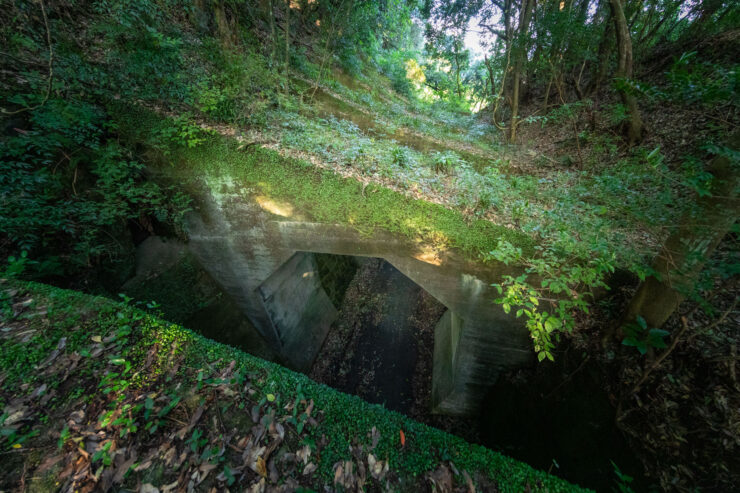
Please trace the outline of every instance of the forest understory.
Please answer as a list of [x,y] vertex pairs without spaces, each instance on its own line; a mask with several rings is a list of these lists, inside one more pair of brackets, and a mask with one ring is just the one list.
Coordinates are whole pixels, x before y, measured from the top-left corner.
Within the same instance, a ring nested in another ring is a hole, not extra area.
[[[534,365],[502,375],[497,390],[538,402],[539,424],[518,423],[522,444],[498,442],[502,451],[570,480],[567,463],[521,452],[526,437],[581,424],[558,420],[570,394],[595,379],[603,384],[607,420],[625,444],[624,458],[594,472],[599,489],[724,492],[740,488],[740,385],[738,381],[740,235],[740,95],[740,10],[736,2],[719,0],[497,0],[355,1],[351,0],[167,1],[3,0],[0,4],[0,279],[35,281],[126,301],[181,323],[191,319],[204,327],[221,318],[255,333],[236,303],[225,294],[208,273],[198,274],[208,288],[200,294],[186,276],[201,267],[172,265],[172,280],[136,277],[137,249],[149,238],[165,238],[185,250],[189,241],[185,218],[202,207],[202,191],[221,193],[213,184],[236,183],[246,195],[290,206],[301,219],[351,227],[365,235],[393,234],[418,247],[425,261],[436,262],[453,250],[472,263],[506,264],[522,274],[498,279],[496,304],[529,331]],[[480,424],[428,414],[434,325],[442,310],[428,294],[379,263],[360,272],[338,304],[341,314],[312,369],[313,378],[474,441],[489,443],[491,424],[507,416],[482,410]],[[34,388],[10,388],[21,370],[31,371],[12,334],[0,345],[0,453],[26,457],[25,440],[46,425],[38,417],[7,423],[11,400],[30,398]],[[436,491],[494,488],[485,474],[471,479],[445,465],[421,482]],[[0,314],[21,328],[12,299],[0,298]],[[383,321],[401,317],[410,329],[398,332]],[[338,492],[347,488],[341,476],[322,479]],[[101,476],[91,473],[78,483],[94,489]],[[280,358],[262,341],[253,352]],[[373,353],[370,347],[390,343],[388,354]],[[404,368],[380,369],[383,358]]]

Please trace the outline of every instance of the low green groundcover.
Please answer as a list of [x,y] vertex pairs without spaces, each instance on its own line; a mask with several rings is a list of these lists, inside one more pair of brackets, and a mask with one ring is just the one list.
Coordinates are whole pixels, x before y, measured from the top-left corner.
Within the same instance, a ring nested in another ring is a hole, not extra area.
[[118,127],[125,139],[135,143],[144,143],[149,152],[158,156],[151,161],[164,162],[164,166],[152,166],[189,189],[203,185],[204,178],[220,185],[219,178],[272,199],[289,202],[295,210],[315,221],[348,225],[367,235],[379,230],[397,233],[430,246],[459,249],[469,259],[480,260],[497,247],[500,240],[504,239],[530,253],[535,245],[533,239],[524,233],[483,219],[470,217],[441,205],[409,197],[394,190],[373,184],[366,185],[352,178],[344,178],[331,171],[319,169],[305,160],[284,157],[274,150],[258,146],[243,146],[236,139],[215,134],[204,135],[201,142],[192,147],[160,142],[157,136],[173,124],[170,119],[139,107],[114,108]]
[[210,340],[125,303],[33,283],[0,280],[0,422],[3,465],[0,469],[0,490],[79,491],[146,488],[168,491],[201,490],[308,491],[424,491],[434,485],[437,491],[581,491],[577,487],[490,450],[413,421],[404,416],[313,382],[307,377]]

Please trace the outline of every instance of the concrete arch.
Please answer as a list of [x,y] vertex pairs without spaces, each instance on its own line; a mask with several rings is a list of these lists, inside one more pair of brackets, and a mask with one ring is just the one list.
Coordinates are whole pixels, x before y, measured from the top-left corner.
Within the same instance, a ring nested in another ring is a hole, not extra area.
[[349,227],[302,220],[294,214],[283,214],[280,206],[225,188],[227,192],[206,194],[200,202],[200,210],[186,216],[189,247],[212,277],[232,296],[249,319],[289,366],[301,370],[320,348],[320,340],[337,314],[317,280],[302,276],[316,266],[311,266],[311,253],[318,253],[383,258],[448,308],[435,330],[432,402],[434,412],[458,415],[477,413],[481,398],[503,370],[524,365],[532,360],[531,342],[522,321],[508,314],[492,302],[496,295],[489,285],[512,271],[502,264],[476,264],[453,252],[426,252],[418,245],[399,235],[376,233],[368,237]]

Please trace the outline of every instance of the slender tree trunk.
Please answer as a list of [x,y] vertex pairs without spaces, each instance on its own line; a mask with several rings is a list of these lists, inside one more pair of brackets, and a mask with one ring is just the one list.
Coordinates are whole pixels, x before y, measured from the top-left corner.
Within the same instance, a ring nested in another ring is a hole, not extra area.
[[456,72],[456,89],[458,97],[459,98],[461,97],[460,78],[460,68],[457,49],[455,46],[455,53],[454,53]]
[[667,20],[672,19],[677,9],[683,4],[683,0],[677,0],[673,4],[663,8],[663,14],[662,16],[647,33],[639,37],[638,43],[642,45],[642,44],[652,41],[653,36],[655,35],[666,21]]
[[497,100],[498,96],[496,91],[496,87],[493,68],[492,64],[492,60],[485,56],[485,64],[487,69],[490,82],[491,90],[491,100],[492,120],[495,124],[498,120],[497,110],[498,108]]
[[[713,175],[710,195],[700,198],[693,213],[682,219],[682,224],[676,232],[669,237],[653,264],[653,269],[658,273],[658,277],[651,276],[640,285],[627,310],[624,321],[628,323],[633,321],[639,316],[644,318],[650,328],[660,328],[688,294],[693,290],[697,278],[704,264],[736,221],[740,215],[740,198],[737,191],[740,184],[740,176],[734,172],[730,159],[724,156],[716,156],[707,170]],[[735,150],[740,150],[740,131],[736,131],[729,141],[729,147]]]
[[606,9],[604,20],[605,27],[599,44],[598,51],[597,60],[590,84],[587,93],[592,96],[597,95],[600,90],[603,83],[606,78],[610,60],[612,32],[613,27],[611,9]]
[[651,22],[655,12],[656,8],[655,3],[651,3],[650,8],[646,16],[645,20],[641,22],[641,27],[639,32],[634,39],[638,40],[638,46],[639,44],[639,40],[642,40],[647,27]]
[[[616,34],[616,39],[618,51],[618,63],[615,75],[618,78],[628,79],[632,77],[633,73],[632,52],[632,47],[630,35],[621,0],[610,0]],[[644,130],[644,126],[640,116],[639,110],[635,96],[625,89],[619,90],[621,99],[629,114],[629,119],[627,127],[627,132],[628,144],[631,146],[642,141]]]
[[291,11],[290,4],[290,0],[286,0],[285,25],[285,50],[284,73],[286,79],[285,85],[286,95],[289,91],[289,73],[290,51],[290,17]]
[[546,112],[548,107],[549,101],[549,97],[553,80],[553,78],[552,74],[551,74],[546,88],[544,101],[543,106],[543,112]]
[[271,65],[275,63],[277,44],[274,11],[273,4],[273,0],[268,0],[267,5],[268,9],[267,16],[270,28],[271,42],[271,48],[270,59]]
[[512,111],[510,129],[509,142],[514,143],[516,138],[516,134],[519,105],[521,76],[526,58],[526,35],[535,0],[522,0],[521,12],[518,29],[518,40],[514,48],[516,49],[516,56],[512,80],[512,96],[511,107]]

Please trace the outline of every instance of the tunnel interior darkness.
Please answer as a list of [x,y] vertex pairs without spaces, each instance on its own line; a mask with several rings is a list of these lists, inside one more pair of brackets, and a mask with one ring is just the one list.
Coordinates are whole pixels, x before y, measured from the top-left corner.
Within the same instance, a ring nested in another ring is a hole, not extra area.
[[259,287],[265,306],[272,319],[277,338],[301,370],[317,381],[412,416],[429,412],[432,378],[435,327],[446,310],[442,304],[385,260],[376,258],[302,252],[298,252]]

